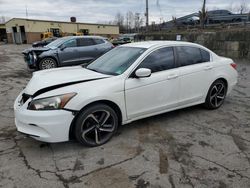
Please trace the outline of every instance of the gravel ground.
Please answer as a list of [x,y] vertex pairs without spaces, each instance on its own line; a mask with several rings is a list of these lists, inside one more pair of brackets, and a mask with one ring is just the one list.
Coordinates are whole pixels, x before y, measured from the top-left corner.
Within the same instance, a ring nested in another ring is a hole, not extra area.
[[0,187],[67,187],[88,187],[95,188],[114,187],[127,188],[131,187],[142,188],[150,187],[154,188],[167,187],[177,188],[182,187],[211,187],[220,188],[231,187],[250,188],[250,62],[238,62],[239,83],[219,110],[209,111],[198,106],[172,112],[138,121],[121,127],[115,137],[108,143],[101,147],[91,148],[84,147],[74,141],[64,143],[50,144],[42,143],[17,133],[14,123],[13,104],[16,97],[29,80],[32,73],[28,71],[20,51],[30,46],[26,45],[0,45],[0,177]]

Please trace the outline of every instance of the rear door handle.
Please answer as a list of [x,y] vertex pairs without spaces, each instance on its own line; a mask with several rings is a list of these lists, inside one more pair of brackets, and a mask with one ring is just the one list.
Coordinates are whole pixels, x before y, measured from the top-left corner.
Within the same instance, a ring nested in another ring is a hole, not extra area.
[[207,66],[203,69],[205,70],[209,70],[213,69],[213,66],[209,65],[210,66]]
[[171,74],[173,75],[169,75],[167,78],[168,80],[173,79],[175,79],[179,76],[176,74]]

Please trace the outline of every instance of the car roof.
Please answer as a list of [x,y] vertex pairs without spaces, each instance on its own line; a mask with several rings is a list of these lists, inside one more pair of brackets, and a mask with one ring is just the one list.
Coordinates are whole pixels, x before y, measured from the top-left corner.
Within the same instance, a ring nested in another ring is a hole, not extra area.
[[85,36],[87,35],[83,36],[66,36],[62,38],[66,38],[70,39],[77,38],[89,38],[102,39],[106,39],[104,37],[91,35]]
[[181,41],[144,41],[142,42],[138,42],[130,43],[122,45],[123,46],[130,47],[147,48],[147,49],[157,47],[166,46],[170,45],[168,46],[174,46],[183,45],[188,46],[201,47],[203,46],[194,43]]

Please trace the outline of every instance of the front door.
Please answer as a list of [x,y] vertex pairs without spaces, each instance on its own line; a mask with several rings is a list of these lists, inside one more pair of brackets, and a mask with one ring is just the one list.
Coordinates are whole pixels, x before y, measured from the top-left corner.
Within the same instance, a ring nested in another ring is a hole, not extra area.
[[175,68],[175,60],[174,55],[173,48],[169,47],[165,47],[156,50],[149,54],[141,63],[136,69],[142,68],[146,68],[151,69],[152,73],[150,77],[142,78],[135,78],[134,76],[130,76],[125,82],[125,94],[127,113],[128,119],[134,119],[145,116],[158,113],[174,107],[178,104],[179,77],[179,70]]
[[67,41],[62,45],[62,48],[59,48],[58,51],[58,56],[62,65],[71,65],[78,64],[80,60],[79,59],[79,48],[77,47],[77,43],[76,39],[71,39]]

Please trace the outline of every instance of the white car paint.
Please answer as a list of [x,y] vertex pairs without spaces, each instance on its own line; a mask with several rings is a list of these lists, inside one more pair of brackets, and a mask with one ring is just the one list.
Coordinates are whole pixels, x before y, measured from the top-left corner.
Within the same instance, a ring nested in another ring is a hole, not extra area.
[[[104,100],[111,101],[119,107],[122,117],[122,124],[124,124],[143,118],[197,104],[204,103],[210,86],[217,78],[223,78],[228,82],[228,94],[237,82],[237,71],[229,65],[234,62],[231,59],[220,57],[211,51],[200,45],[186,42],[164,41],[151,41],[147,42],[142,42],[123,45],[123,47],[140,47],[148,49],[122,74],[117,76],[112,76],[95,72],[85,69],[80,66],[52,69],[36,72],[24,90],[19,95],[14,103],[15,121],[18,131],[27,134],[36,139],[47,142],[60,142],[69,140],[69,132],[71,124],[75,116],[72,112],[67,110],[79,111],[89,104],[97,101]],[[201,48],[209,52],[210,56],[211,62],[204,63],[171,69],[159,72],[153,73],[150,77],[144,78],[133,79],[129,77],[130,75],[142,61],[146,57],[152,52],[163,47],[168,47],[170,46],[188,46]],[[42,111],[28,110],[28,104],[33,100],[72,92],[78,93],[66,105],[64,110],[52,110]],[[21,102],[23,93],[33,95],[39,90],[61,84],[65,84],[72,82],[85,81],[84,82],[53,89],[28,99],[23,105]]]

